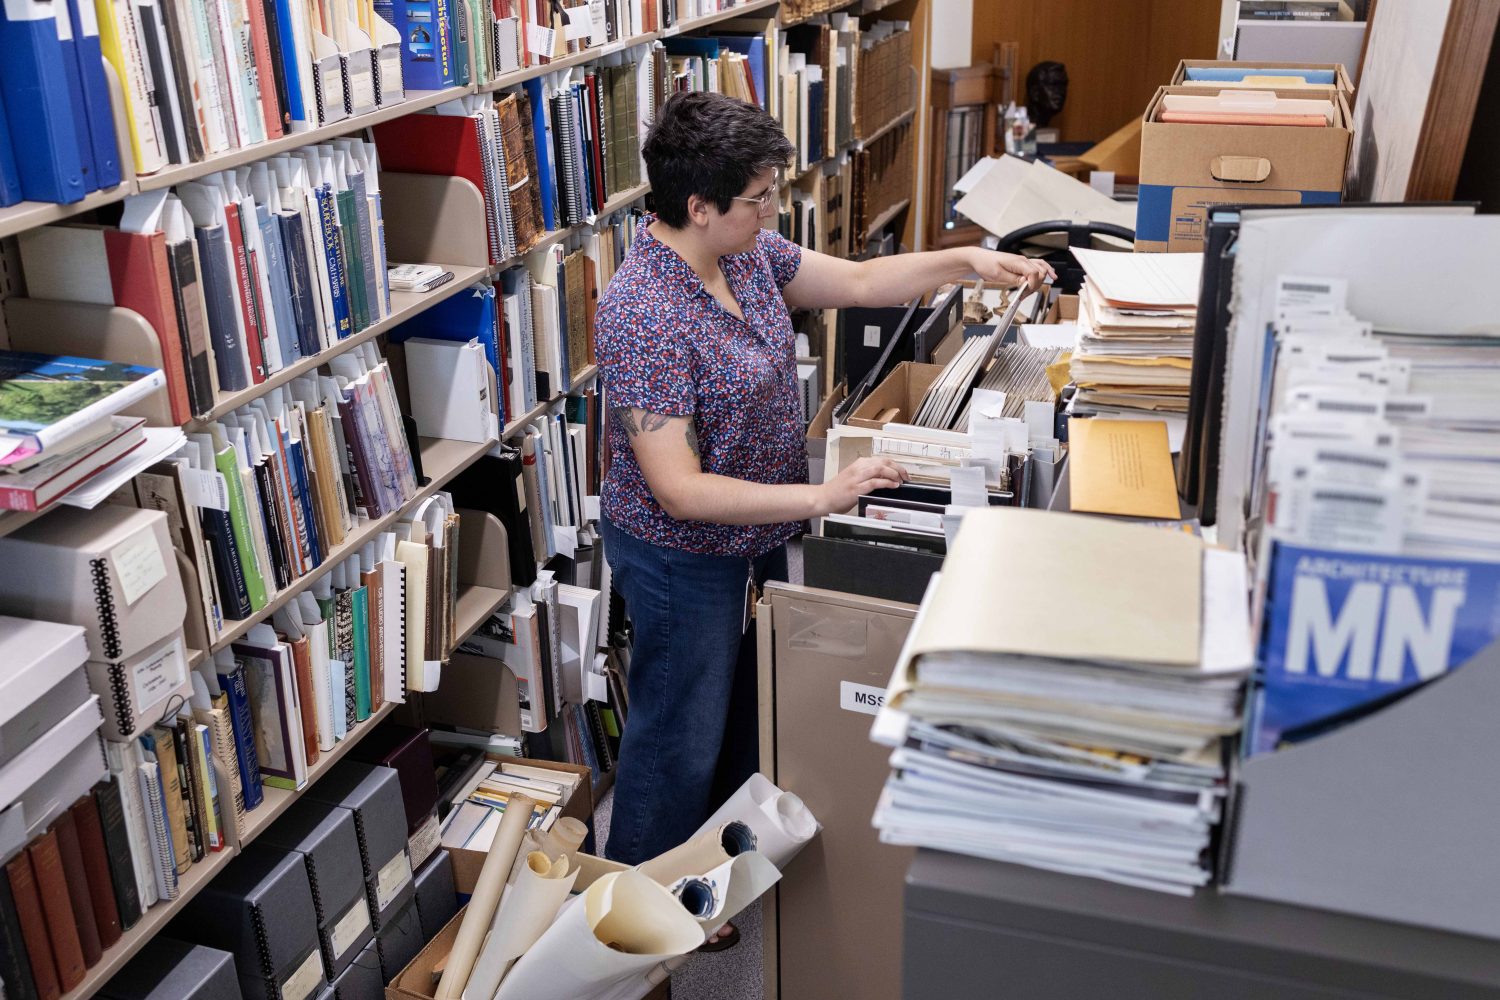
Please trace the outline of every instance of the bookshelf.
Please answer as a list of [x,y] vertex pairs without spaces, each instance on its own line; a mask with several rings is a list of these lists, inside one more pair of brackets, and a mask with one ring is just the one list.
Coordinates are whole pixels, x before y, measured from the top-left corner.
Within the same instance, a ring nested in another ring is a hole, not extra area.
[[429,292],[391,291],[391,315],[339,342],[330,349],[302,359],[269,377],[262,383],[237,392],[221,394],[219,401],[211,410],[187,424],[190,429],[199,429],[280,386],[284,385],[326,363],[335,357],[383,334],[427,309],[457,294],[488,275],[490,269],[457,265],[443,265],[453,272],[454,278],[442,286]]
[[493,441],[477,443],[439,439],[421,438],[420,443],[422,470],[429,480],[403,507],[378,519],[371,520],[351,531],[344,542],[330,551],[319,568],[295,581],[272,597],[262,609],[226,628],[211,645],[211,652],[218,652],[246,634],[254,625],[264,621],[299,594],[319,576],[321,568],[335,565],[352,554],[412,511],[416,505],[434,493],[493,446]]
[[900,201],[886,209],[873,218],[867,226],[864,234],[867,238],[870,233],[878,232],[881,228],[890,222],[901,212],[910,206],[912,200],[908,198]]
[[62,1000],[80,1000],[92,996],[168,923],[172,917],[204,888],[230,861],[237,852],[233,847],[228,847],[191,866],[186,875],[179,878],[179,897],[168,903],[159,903],[144,912],[136,924],[112,946],[104,951],[100,961],[88,970],[84,980],[73,990],[62,995]]
[[434,107],[440,104],[474,93],[473,86],[459,86],[437,91],[410,91],[403,101],[328,125],[284,136],[265,142],[227,151],[195,163],[169,166],[152,174],[137,179],[139,190],[144,192],[169,187],[224,170],[230,169],[303,147],[354,133],[382,122]]
[[[408,91],[405,100],[352,118],[186,164],[171,165],[148,176],[129,176],[111,190],[92,193],[77,203],[60,205],[26,202],[0,210],[0,240],[34,228],[82,216],[140,193],[160,190],[342,136],[356,135],[373,126],[471,95],[496,93],[527,81],[598,62],[646,43],[709,29],[744,16],[775,16],[782,0],[747,0],[731,8],[504,75],[492,82],[433,91]],[[183,426],[193,432],[319,368],[341,354],[371,342],[480,281],[492,280],[505,270],[523,264],[528,255],[596,230],[601,220],[641,200],[651,189],[644,183],[613,196],[585,223],[548,232],[526,253],[490,266],[446,265],[455,279],[428,293],[391,292],[391,315],[312,357],[304,358],[242,392],[220,393],[211,409]],[[295,791],[266,787],[263,804],[246,815],[236,843],[192,866],[180,881],[179,899],[152,906],[63,999],[82,1000],[93,996],[237,855],[242,846],[253,841],[398,706],[387,702],[309,768],[307,784]],[[233,622],[204,649],[188,649],[190,666],[196,666],[239,639],[301,593],[327,568],[336,565],[396,523],[488,451],[494,442],[476,443],[424,438],[419,441],[423,471],[429,480],[398,511],[355,527],[320,567],[271,597],[266,606],[246,620]],[[481,626],[510,597],[511,589],[490,578],[486,584],[461,582],[454,607],[455,647]],[[501,439],[510,439],[571,394],[579,393],[598,377],[598,365],[589,365],[578,372],[565,391],[504,426]],[[863,14],[882,9],[893,0],[844,0],[819,14],[841,11]],[[42,514],[0,512],[0,537],[28,524]],[[810,168],[809,175],[852,147],[846,145]],[[910,119],[910,112],[866,138],[870,140]]]

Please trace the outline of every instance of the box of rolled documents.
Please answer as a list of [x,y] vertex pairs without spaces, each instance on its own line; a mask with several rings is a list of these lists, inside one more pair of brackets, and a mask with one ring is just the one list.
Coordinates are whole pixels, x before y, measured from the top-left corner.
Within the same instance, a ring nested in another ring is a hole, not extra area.
[[1135,249],[1147,251],[1203,251],[1209,209],[1224,204],[1318,205],[1340,202],[1352,132],[1351,116],[1345,95],[1334,88],[1229,88],[1217,91],[1200,86],[1160,87],[1145,111],[1143,122]]
[[878,430],[889,422],[909,423],[917,412],[932,385],[944,371],[944,366],[903,361],[865,398],[849,417],[847,424]]

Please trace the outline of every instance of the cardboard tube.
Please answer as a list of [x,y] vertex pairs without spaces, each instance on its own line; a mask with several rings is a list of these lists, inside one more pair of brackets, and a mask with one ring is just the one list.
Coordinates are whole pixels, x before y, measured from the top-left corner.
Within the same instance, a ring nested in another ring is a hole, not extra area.
[[549,834],[550,845],[556,852],[548,851],[549,856],[554,860],[561,856],[568,856],[571,860],[572,855],[579,850],[588,833],[588,826],[579,820],[571,817],[563,817],[557,820]]
[[683,878],[701,875],[714,870],[740,854],[755,849],[756,843],[755,835],[748,824],[736,820],[732,820],[719,826],[703,830],[693,838],[678,847],[640,865],[637,870],[668,888]]
[[535,806],[534,799],[517,792],[509,798],[500,825],[480,873],[437,990],[435,1000],[459,1000],[499,904],[502,891],[517,860],[517,855]]

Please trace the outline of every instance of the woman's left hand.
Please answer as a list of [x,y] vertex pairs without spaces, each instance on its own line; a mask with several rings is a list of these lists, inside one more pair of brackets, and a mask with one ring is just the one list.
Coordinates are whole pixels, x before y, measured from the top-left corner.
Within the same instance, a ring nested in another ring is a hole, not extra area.
[[1044,283],[1055,281],[1056,273],[1046,261],[977,247],[970,250],[970,263],[973,270],[983,280],[1024,288],[1028,291],[1034,291]]

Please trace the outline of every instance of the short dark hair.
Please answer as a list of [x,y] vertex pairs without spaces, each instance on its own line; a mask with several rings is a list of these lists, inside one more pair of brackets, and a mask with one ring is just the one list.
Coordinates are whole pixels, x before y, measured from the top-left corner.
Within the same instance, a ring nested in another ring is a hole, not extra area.
[[674,94],[663,106],[648,131],[642,151],[658,217],[673,229],[687,225],[689,197],[697,194],[725,212],[756,175],[771,167],[786,167],[796,151],[776,119],[758,106],[717,93],[688,91]]

